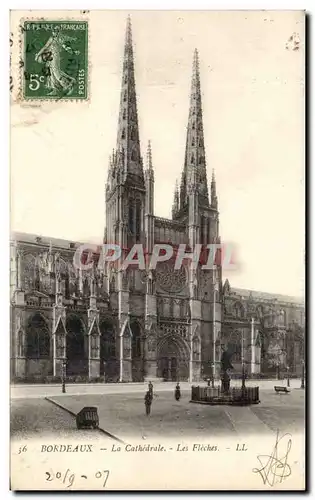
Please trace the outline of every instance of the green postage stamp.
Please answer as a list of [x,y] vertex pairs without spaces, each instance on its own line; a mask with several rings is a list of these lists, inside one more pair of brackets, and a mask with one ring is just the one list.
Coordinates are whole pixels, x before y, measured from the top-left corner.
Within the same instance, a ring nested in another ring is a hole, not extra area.
[[88,98],[88,21],[62,21],[31,20],[23,22],[22,27],[23,38],[22,89],[23,100],[54,100],[58,99],[75,100],[84,100]]

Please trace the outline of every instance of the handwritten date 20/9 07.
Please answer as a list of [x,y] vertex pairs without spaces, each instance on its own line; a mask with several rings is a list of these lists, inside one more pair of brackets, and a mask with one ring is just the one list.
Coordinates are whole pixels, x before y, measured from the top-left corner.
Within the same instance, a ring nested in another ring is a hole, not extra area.
[[58,482],[62,484],[67,488],[75,487],[75,483],[77,479],[88,481],[88,486],[92,487],[91,481],[97,478],[99,486],[105,488],[109,477],[110,471],[108,470],[100,470],[91,475],[85,474],[77,474],[68,469],[62,472],[60,471],[54,472],[51,468],[50,471],[45,472],[45,480],[49,482]]

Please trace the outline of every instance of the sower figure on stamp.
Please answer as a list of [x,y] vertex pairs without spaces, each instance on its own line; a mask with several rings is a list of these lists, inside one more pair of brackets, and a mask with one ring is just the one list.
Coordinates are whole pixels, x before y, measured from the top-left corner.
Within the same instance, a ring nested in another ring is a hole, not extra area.
[[153,397],[149,391],[147,391],[147,392],[144,399],[145,403],[146,413],[147,416],[149,416],[151,411],[151,406]]
[[75,78],[62,71],[60,62],[62,49],[72,54],[79,55],[79,51],[73,51],[69,44],[71,41],[75,41],[77,38],[70,37],[55,30],[44,46],[35,56],[35,60],[39,63],[44,64],[45,71],[47,79],[46,80],[46,86],[50,91],[50,95],[59,95],[60,93],[71,94],[76,80]]
[[178,381],[175,389],[175,398],[178,402],[181,396],[180,387],[180,386],[179,382]]

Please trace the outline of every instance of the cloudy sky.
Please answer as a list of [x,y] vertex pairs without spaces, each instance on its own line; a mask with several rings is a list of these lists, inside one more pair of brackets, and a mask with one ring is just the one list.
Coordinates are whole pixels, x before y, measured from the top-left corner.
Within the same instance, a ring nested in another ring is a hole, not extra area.
[[[220,215],[221,240],[232,243],[237,247],[238,269],[224,274],[234,286],[298,296],[303,294],[304,259],[304,18],[300,11],[143,12],[134,11],[132,17],[139,123],[142,154],[145,158],[147,140],[151,140],[155,173],[155,215],[170,217],[174,185],[183,167],[193,50],[199,49],[205,137],[209,182],[213,167],[216,173]],[[43,103],[33,106],[22,104],[13,96],[11,108],[11,230],[74,240],[100,242],[103,234],[104,220],[104,184],[107,177],[108,157],[116,143],[116,137],[125,25],[127,12],[91,11],[87,16],[90,24],[90,99],[88,103]],[[12,46],[13,71],[18,60],[18,46]],[[12,29],[14,33],[21,14],[17,12],[12,15]],[[299,50],[294,50],[290,36],[300,41]]]

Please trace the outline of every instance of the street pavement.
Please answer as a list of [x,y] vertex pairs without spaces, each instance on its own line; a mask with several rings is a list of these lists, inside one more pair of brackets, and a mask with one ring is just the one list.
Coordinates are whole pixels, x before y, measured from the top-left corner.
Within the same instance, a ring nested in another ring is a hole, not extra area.
[[[147,381],[142,383],[108,383],[104,384],[100,383],[96,384],[66,384],[66,391],[68,395],[95,394],[120,394],[140,392],[142,393],[147,389],[148,385]],[[61,384],[35,384],[31,385],[25,384],[12,384],[10,394],[11,398],[41,397],[50,396],[56,396],[61,394]],[[250,380],[245,382],[247,386],[259,386],[260,391],[271,390],[277,385],[287,386],[287,380]],[[175,386],[175,382],[160,382],[154,384],[154,388],[155,392],[161,392],[174,391]],[[181,386],[182,390],[190,390],[192,385],[206,385],[206,382],[195,383],[181,382]],[[290,379],[290,388],[295,389],[300,388],[302,382],[298,379]],[[241,381],[236,381],[232,380],[231,386],[241,387]]]
[[[247,407],[213,406],[190,403],[190,384],[181,384],[182,398],[178,403],[174,397],[174,384],[154,384],[154,396],[150,417],[145,416],[144,396],[148,384],[119,384],[67,386],[67,393],[62,395],[60,386],[13,386],[13,397],[11,401],[11,436],[38,436],[43,433],[63,437],[70,436],[77,437],[82,432],[95,439],[98,431],[77,431],[74,417],[67,412],[77,413],[85,406],[97,406],[101,428],[119,439],[126,440],[131,436],[143,440],[158,437],[210,437],[232,435],[266,434],[272,431],[299,432],[304,429],[304,391],[300,389],[300,381],[292,380],[290,394],[276,394],[273,385],[285,385],[285,382],[267,381],[260,382],[260,404]],[[251,381],[246,385],[255,385],[255,381]]]

